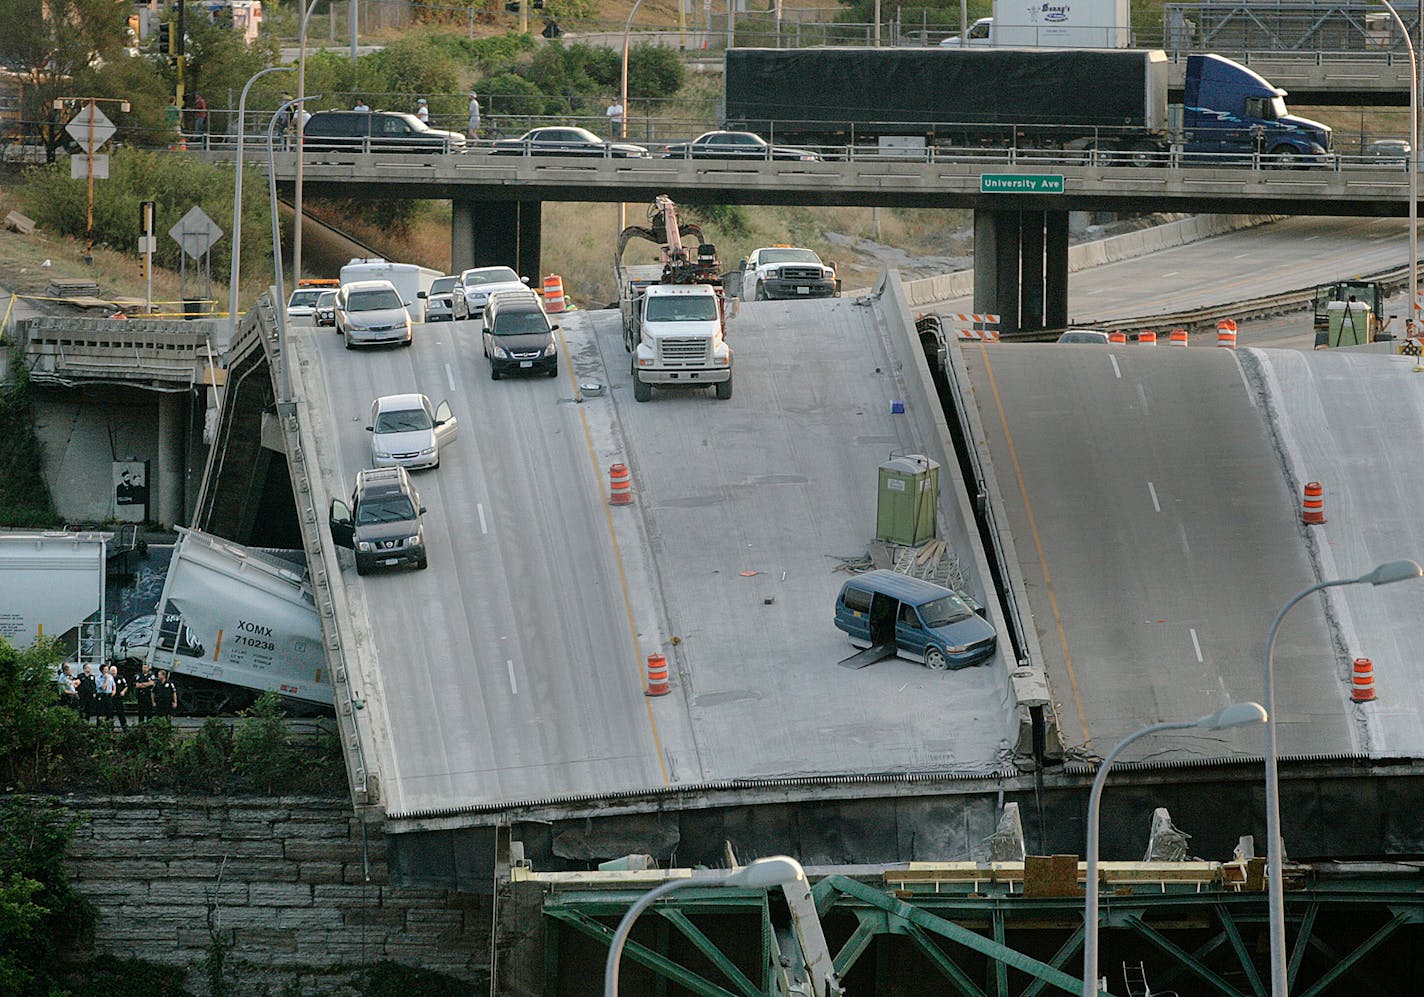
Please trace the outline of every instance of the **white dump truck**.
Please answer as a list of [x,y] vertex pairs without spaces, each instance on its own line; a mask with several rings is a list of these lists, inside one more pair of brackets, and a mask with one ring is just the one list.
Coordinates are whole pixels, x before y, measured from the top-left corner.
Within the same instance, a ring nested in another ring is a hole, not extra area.
[[732,396],[732,352],[725,340],[725,314],[722,287],[706,284],[677,284],[648,281],[647,276],[629,272],[656,268],[628,268],[620,282],[620,306],[622,311],[624,343],[630,354],[635,400],[650,401],[653,386],[712,386],[718,399],[725,400]]

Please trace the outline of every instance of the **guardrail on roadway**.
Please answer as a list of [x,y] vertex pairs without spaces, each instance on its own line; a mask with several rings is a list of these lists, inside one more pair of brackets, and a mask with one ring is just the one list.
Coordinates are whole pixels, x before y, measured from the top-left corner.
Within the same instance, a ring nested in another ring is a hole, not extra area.
[[169,390],[181,390],[207,381],[212,341],[218,329],[216,320],[196,320],[180,324],[169,320],[116,320],[105,318],[45,316],[18,320],[15,324],[20,348],[24,351],[32,380],[68,386],[81,383],[122,383]]

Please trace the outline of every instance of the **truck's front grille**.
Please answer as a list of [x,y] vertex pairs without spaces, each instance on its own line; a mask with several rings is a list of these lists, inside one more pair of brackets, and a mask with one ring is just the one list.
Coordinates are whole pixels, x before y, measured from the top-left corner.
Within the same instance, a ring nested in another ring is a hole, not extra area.
[[781,266],[779,273],[781,280],[793,280],[797,281],[820,280],[823,275],[821,268],[808,266]]
[[710,349],[710,340],[703,338],[674,338],[661,340],[659,344],[660,358],[664,363],[687,364],[704,364],[708,361]]

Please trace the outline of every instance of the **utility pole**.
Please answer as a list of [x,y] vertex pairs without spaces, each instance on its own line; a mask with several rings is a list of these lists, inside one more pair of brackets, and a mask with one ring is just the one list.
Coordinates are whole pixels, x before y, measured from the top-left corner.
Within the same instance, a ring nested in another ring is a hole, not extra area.
[[180,133],[182,126],[182,110],[184,106],[185,86],[184,78],[185,58],[185,0],[177,0],[177,17],[175,47],[177,74],[176,99],[175,103],[179,110]]

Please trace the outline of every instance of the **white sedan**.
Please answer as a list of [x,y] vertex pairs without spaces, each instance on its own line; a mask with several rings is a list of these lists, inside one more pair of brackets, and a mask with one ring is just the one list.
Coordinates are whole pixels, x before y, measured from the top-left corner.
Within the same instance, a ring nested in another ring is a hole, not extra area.
[[439,467],[441,449],[456,438],[457,422],[446,400],[433,407],[427,395],[411,393],[378,397],[372,405],[371,422],[365,429],[372,434],[372,457],[376,467],[399,465],[411,469]]
[[528,278],[519,276],[513,269],[503,266],[490,266],[464,270],[461,275],[460,284],[464,286],[469,317],[476,317],[481,315],[490,295],[494,292],[525,287],[529,282]]

